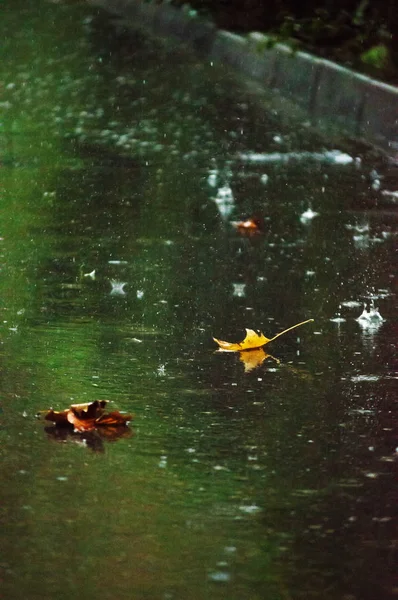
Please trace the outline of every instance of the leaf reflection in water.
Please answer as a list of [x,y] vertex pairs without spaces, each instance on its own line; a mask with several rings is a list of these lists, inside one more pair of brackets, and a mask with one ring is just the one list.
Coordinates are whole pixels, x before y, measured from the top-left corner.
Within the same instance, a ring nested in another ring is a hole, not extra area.
[[249,372],[260,366],[265,360],[269,358],[273,360],[278,364],[280,364],[280,360],[267,353],[261,348],[248,351],[243,351],[239,353],[240,360],[244,363],[245,374]]
[[78,445],[90,448],[93,452],[105,452],[104,442],[113,442],[123,438],[131,438],[135,433],[128,427],[106,427],[96,430],[84,432],[78,432],[68,427],[61,427],[54,425],[55,426],[45,427],[45,431],[49,439],[60,443],[71,442]]

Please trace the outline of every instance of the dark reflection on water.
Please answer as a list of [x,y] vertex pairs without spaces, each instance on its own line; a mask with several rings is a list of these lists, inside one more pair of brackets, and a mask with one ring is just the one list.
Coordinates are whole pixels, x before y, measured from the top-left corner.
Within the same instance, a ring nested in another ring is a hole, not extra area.
[[[282,118],[268,99],[265,107],[242,86],[184,51],[112,27],[106,17],[82,6],[40,3],[34,8],[7,2],[2,25],[8,59],[0,67],[4,90],[1,142],[1,355],[2,553],[1,566],[6,598],[201,598],[262,599],[315,598],[344,600],[387,598],[397,593],[396,564],[396,314],[395,267],[397,224],[393,193],[395,170],[360,148],[340,142],[340,151],[354,157],[348,165],[301,154],[337,148],[292,119]],[[132,436],[110,441],[93,434],[62,435],[46,428],[33,415],[52,406],[57,409],[98,398],[110,400],[112,408],[135,413]],[[260,329],[269,337],[311,316],[316,320],[266,346],[270,356],[249,370],[238,354],[216,354],[212,336],[233,341],[243,340],[245,327]],[[230,223],[255,214],[265,219],[262,235],[240,236]],[[365,303],[379,307],[383,322],[357,321]],[[280,153],[281,161],[248,162],[238,154]]]

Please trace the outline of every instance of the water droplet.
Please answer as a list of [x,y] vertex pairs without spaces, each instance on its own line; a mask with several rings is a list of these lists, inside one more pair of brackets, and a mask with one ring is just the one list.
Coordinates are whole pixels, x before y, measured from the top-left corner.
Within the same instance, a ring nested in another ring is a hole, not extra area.
[[255,514],[262,510],[261,509],[260,507],[254,504],[250,505],[245,505],[239,506],[239,510],[247,514]]
[[127,282],[121,282],[114,280],[110,280],[110,281],[112,288],[110,294],[113,295],[118,295],[122,296],[127,294],[125,293],[124,288],[127,284]]
[[217,572],[210,573],[208,576],[210,580],[215,582],[224,583],[228,582],[231,580],[231,576],[229,573],[221,571],[217,571]]
[[310,207],[300,215],[300,220],[302,224],[306,224],[312,221],[315,217],[319,216],[319,213],[313,211],[311,207]]
[[246,284],[244,283],[233,283],[233,296],[238,297],[244,297],[245,295]]

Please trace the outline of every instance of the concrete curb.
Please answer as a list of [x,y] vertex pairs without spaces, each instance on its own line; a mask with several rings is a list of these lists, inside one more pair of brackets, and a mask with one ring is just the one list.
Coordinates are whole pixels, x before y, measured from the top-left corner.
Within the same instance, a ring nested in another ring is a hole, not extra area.
[[127,18],[136,27],[144,28],[157,35],[174,37],[189,44],[204,56],[229,66],[259,83],[265,88],[275,90],[301,107],[314,125],[326,126],[331,125],[339,130],[380,148],[397,159],[398,155],[398,88],[378,81],[326,60],[318,58],[304,52],[294,52],[287,46],[279,44],[267,49],[267,37],[259,33],[253,33],[246,37],[215,29],[214,25],[166,4],[147,3],[142,0],[86,0],[89,4],[100,6],[111,12]]

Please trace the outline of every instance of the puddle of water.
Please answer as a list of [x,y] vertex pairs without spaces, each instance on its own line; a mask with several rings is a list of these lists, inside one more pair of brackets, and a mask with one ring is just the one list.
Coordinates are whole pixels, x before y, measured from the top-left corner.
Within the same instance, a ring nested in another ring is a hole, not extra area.
[[[356,148],[338,149],[302,126],[288,127],[273,109],[262,109],[238,83],[180,50],[121,31],[117,37],[109,21],[80,6],[42,3],[43,11],[9,5],[2,22],[8,59],[1,66],[4,118],[1,134],[2,208],[0,215],[2,380],[0,385],[3,480],[2,576],[7,597],[108,598],[248,598],[382,598],[392,592],[393,582],[385,565],[394,551],[394,476],[396,465],[394,326],[396,318],[393,262],[398,221],[369,201],[379,198],[369,174],[376,169],[381,188],[391,183],[388,169]],[[35,416],[38,411],[97,399],[109,399],[111,408],[135,414],[129,436],[99,442],[88,434],[51,435]],[[267,337],[309,317],[316,321],[280,338],[248,359],[237,354],[216,355],[212,338],[243,340],[245,328],[261,329]],[[364,328],[357,320],[363,304],[374,298],[383,318],[380,327]],[[230,224],[261,215],[261,234],[252,236]],[[265,162],[237,158],[256,155],[292,158]],[[359,244],[352,238],[359,233],[379,242]],[[318,217],[301,222],[307,208]]]

